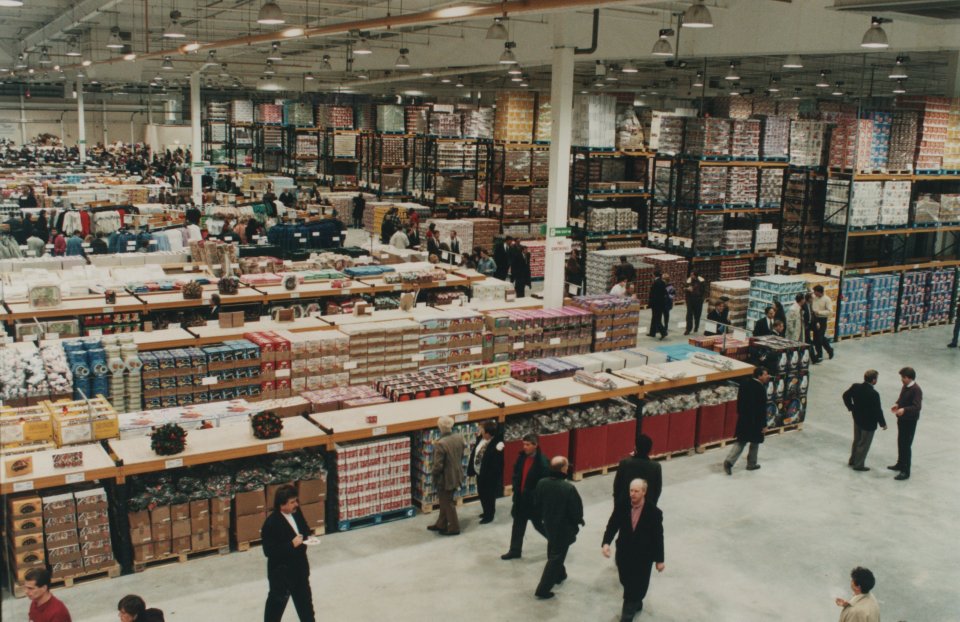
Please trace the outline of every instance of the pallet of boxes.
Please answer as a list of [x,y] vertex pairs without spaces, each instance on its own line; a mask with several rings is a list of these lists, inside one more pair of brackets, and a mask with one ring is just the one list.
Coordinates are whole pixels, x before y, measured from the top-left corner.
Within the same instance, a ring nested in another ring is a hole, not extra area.
[[184,502],[158,506],[128,514],[131,544],[133,549],[133,567],[135,572],[141,572],[154,563],[170,560],[185,561],[193,554],[215,551],[221,554],[229,552],[230,507],[230,499],[226,497],[216,497],[209,499],[197,499]]

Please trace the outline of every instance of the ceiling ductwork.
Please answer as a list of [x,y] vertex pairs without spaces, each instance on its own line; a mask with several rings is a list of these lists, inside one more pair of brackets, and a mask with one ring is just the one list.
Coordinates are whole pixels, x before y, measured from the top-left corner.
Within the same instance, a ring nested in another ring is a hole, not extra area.
[[832,8],[841,11],[860,12],[873,14],[882,13],[896,13],[921,18],[940,20],[960,20],[960,3],[955,0],[835,0]]

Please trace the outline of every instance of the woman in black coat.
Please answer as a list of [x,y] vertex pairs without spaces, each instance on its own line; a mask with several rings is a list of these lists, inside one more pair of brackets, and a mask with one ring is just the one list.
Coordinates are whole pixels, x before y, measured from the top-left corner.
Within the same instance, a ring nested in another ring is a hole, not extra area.
[[493,522],[496,509],[495,505],[496,499],[503,494],[504,444],[496,421],[487,421],[482,424],[481,432],[472,448],[468,465],[467,476],[476,476],[478,493],[482,509],[480,524]]

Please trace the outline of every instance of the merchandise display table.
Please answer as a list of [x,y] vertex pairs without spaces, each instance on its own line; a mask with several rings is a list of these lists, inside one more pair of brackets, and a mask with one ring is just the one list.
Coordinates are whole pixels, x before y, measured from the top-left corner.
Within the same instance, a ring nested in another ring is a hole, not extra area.
[[499,388],[482,389],[477,391],[477,395],[502,406],[505,416],[551,409],[583,402],[588,402],[640,394],[641,387],[635,382],[608,374],[600,374],[604,378],[614,381],[616,389],[608,391],[597,389],[569,378],[564,378],[531,383],[527,386],[544,394],[546,400],[525,402],[507,394]]
[[[100,444],[86,444],[39,451],[19,456],[4,456],[3,463],[19,457],[28,457],[32,459],[33,469],[31,473],[16,477],[7,477],[5,466],[0,475],[0,493],[5,495],[10,493],[54,487],[105,478],[117,478],[118,470],[114,462]],[[54,456],[76,452],[82,453],[82,466],[67,468],[54,468]]]
[[[681,388],[707,382],[715,382],[733,379],[749,375],[754,366],[734,359],[726,358],[732,364],[732,369],[727,371],[718,370],[702,366],[686,360],[660,364],[655,366],[669,373],[686,373],[684,377],[673,380],[651,383],[647,382],[643,386],[643,393]],[[632,368],[626,368],[612,373],[616,376],[632,380],[630,373]]]
[[354,279],[351,287],[337,288],[332,287],[332,281],[323,281],[298,284],[296,290],[286,290],[282,284],[276,285],[260,285],[255,288],[264,294],[262,300],[267,302],[337,296],[346,296],[360,294],[372,293],[374,291],[362,282]]
[[184,328],[176,327],[172,327],[164,329],[151,331],[147,332],[143,331],[136,331],[130,334],[137,345],[139,350],[143,351],[159,349],[176,348],[192,346],[196,344],[196,337]]
[[53,318],[110,313],[139,312],[144,310],[144,305],[138,298],[132,295],[118,292],[116,303],[107,306],[103,296],[89,296],[64,299],[60,305],[56,307],[40,309],[32,309],[28,301],[5,303],[9,312],[4,319],[8,321],[33,318]]
[[512,301],[476,300],[467,302],[463,304],[463,308],[471,309],[480,312],[485,312],[505,310],[515,310],[538,309],[543,308],[543,303],[542,299],[530,297],[521,297]]
[[[147,305],[147,310],[154,310],[184,308],[210,305],[211,294],[217,293],[217,287],[213,285],[205,285],[203,289],[202,299],[184,299],[181,291],[144,293],[136,295]],[[222,305],[253,303],[264,302],[264,295],[257,289],[241,284],[236,295],[221,295],[221,301]]]
[[284,418],[282,435],[275,439],[261,440],[254,437],[249,424],[237,422],[214,428],[189,431],[184,451],[174,456],[158,456],[150,447],[151,440],[149,436],[138,437],[125,440],[111,440],[109,444],[113,452],[123,463],[118,469],[121,482],[127,476],[187,466],[191,466],[310,447],[327,446],[330,442],[328,435],[305,417]]
[[450,273],[445,280],[419,283],[410,282],[398,283],[388,283],[381,277],[367,278],[363,278],[362,282],[368,287],[368,291],[372,293],[394,291],[411,291],[421,289],[429,289],[462,286],[469,286],[473,280]]
[[[457,423],[480,420],[501,418],[501,409],[481,396],[469,392],[446,396],[333,411],[311,414],[311,418],[324,428],[331,430],[330,439],[337,443],[428,429],[436,426],[437,418],[444,415],[452,416]],[[368,422],[366,418],[376,416],[376,422]]]
[[194,345],[206,345],[232,339],[241,339],[244,333],[253,332],[287,330],[293,332],[301,332],[330,329],[331,325],[314,317],[299,318],[292,322],[277,322],[267,318],[262,318],[255,322],[245,323],[242,327],[221,328],[217,322],[213,321],[204,326],[190,327],[189,332],[197,336]]

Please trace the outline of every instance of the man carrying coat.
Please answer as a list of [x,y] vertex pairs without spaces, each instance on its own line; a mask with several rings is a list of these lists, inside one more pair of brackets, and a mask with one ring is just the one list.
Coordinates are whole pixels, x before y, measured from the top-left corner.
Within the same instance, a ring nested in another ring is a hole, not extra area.
[[745,382],[740,386],[737,403],[738,417],[735,432],[736,441],[727,457],[723,463],[724,470],[728,475],[732,475],[732,468],[740,456],[746,445],[750,445],[747,461],[747,470],[759,470],[758,457],[759,444],[764,442],[764,437],[766,430],[766,407],[767,403],[766,384],[771,377],[765,367],[759,366],[753,370],[752,379]]
[[267,568],[269,587],[263,622],[280,622],[288,600],[292,597],[300,622],[314,622],[315,616],[309,579],[309,564],[306,554],[307,547],[303,540],[310,536],[310,529],[299,508],[297,489],[291,485],[285,485],[278,488],[274,500],[274,510],[266,519],[261,529],[262,549],[268,560]]
[[528,520],[540,534],[546,535],[539,515],[535,512],[534,501],[534,492],[540,479],[548,474],[549,466],[548,461],[542,454],[538,445],[537,434],[529,433],[522,438],[522,450],[515,463],[512,477],[513,499],[512,512],[513,524],[509,551],[500,557],[504,560],[517,559],[521,557],[524,537]]
[[460,527],[454,497],[455,493],[463,483],[464,477],[462,460],[465,449],[465,443],[461,435],[453,433],[454,419],[448,416],[438,418],[437,425],[441,435],[434,445],[434,459],[432,471],[432,478],[437,492],[439,508],[437,520],[433,525],[428,526],[428,530],[435,531],[444,536],[455,536],[460,534]]
[[654,563],[659,573],[664,570],[663,516],[661,510],[646,500],[647,482],[638,478],[631,481],[629,487],[629,504],[623,505],[616,504],[608,522],[602,541],[602,553],[607,558],[611,557],[610,544],[617,535],[615,559],[621,584],[624,590],[620,622],[631,622],[642,610]]
[[554,598],[552,588],[566,580],[565,559],[570,546],[575,542],[580,526],[584,525],[582,501],[575,487],[566,479],[569,463],[566,457],[556,456],[550,462],[550,477],[539,480],[534,495],[535,510],[541,518],[548,541],[548,558],[534,596],[540,599]]
[[854,438],[848,465],[856,471],[870,471],[869,467],[864,466],[865,459],[870,447],[874,433],[879,425],[884,430],[888,429],[882,411],[880,397],[875,388],[878,378],[878,372],[874,370],[869,370],[864,373],[864,383],[854,383],[843,395],[843,401],[848,410],[852,413],[854,422]]
[[467,476],[477,477],[477,490],[482,509],[480,520],[481,525],[494,521],[497,497],[501,496],[503,490],[504,444],[498,430],[497,422],[490,420],[483,423],[481,427],[481,431],[472,450],[468,464]]

